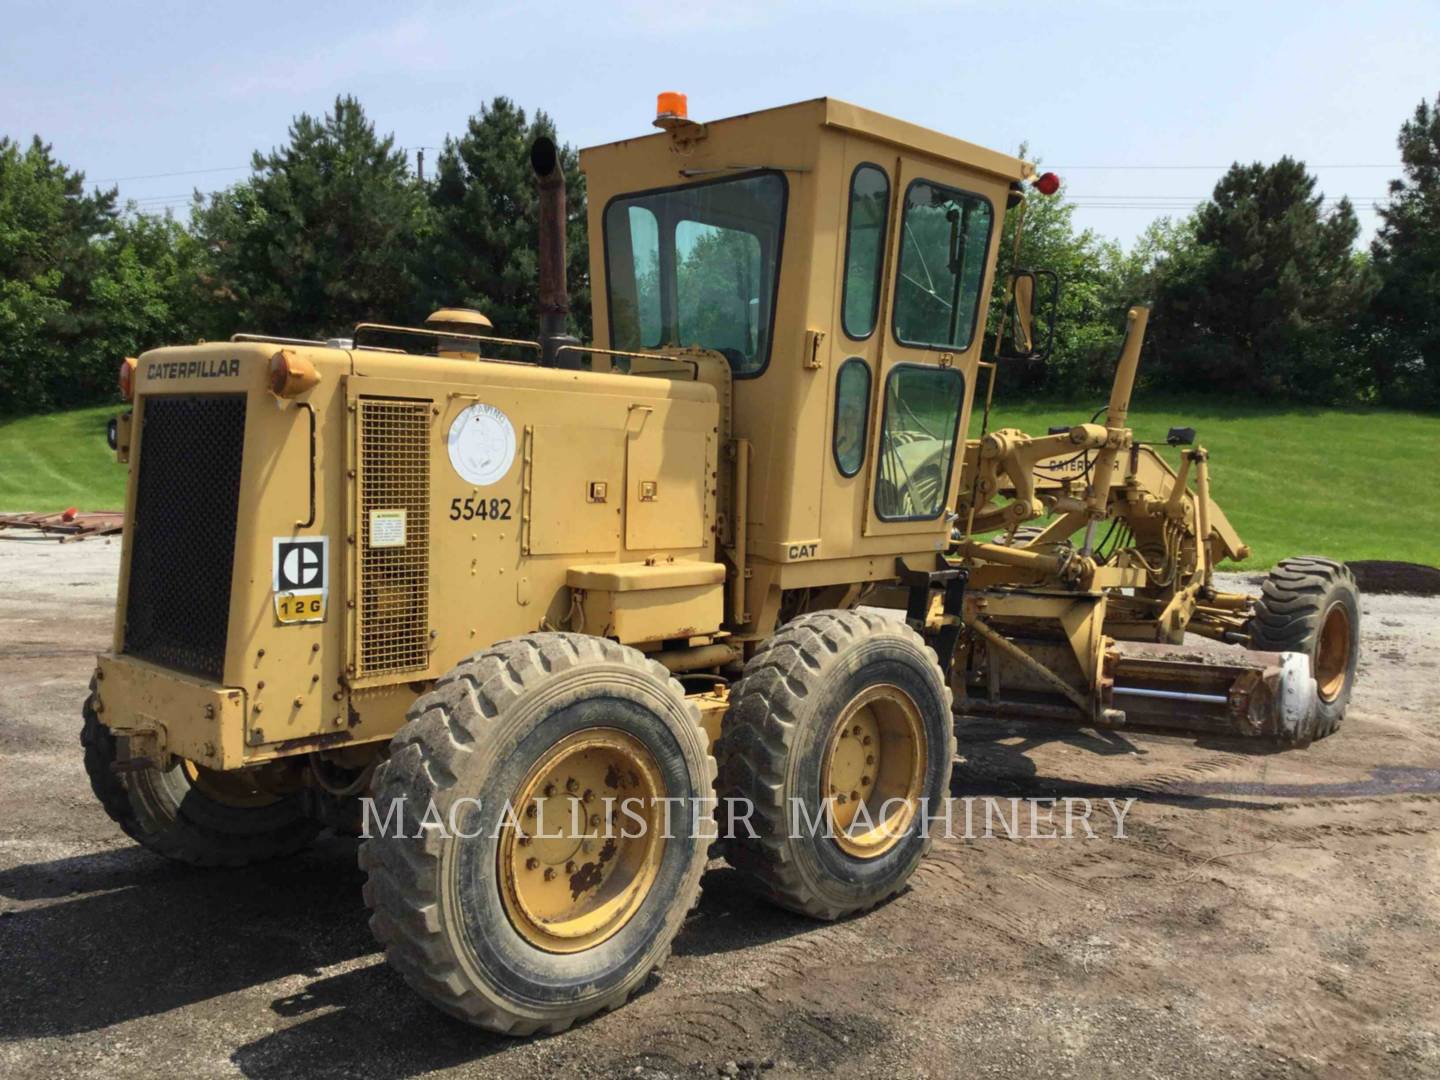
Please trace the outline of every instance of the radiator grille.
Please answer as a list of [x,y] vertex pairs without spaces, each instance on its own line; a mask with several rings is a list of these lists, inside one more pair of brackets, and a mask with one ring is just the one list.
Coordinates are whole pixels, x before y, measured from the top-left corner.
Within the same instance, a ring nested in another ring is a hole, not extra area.
[[[427,669],[429,665],[429,487],[431,402],[361,398],[358,409],[360,521],[358,660],[357,673],[360,677]],[[405,543],[399,547],[371,547],[371,511],[405,510]]]
[[139,440],[139,471],[130,541],[131,549],[123,652],[161,665],[221,681],[228,625],[246,410],[245,395],[151,396],[142,401]]

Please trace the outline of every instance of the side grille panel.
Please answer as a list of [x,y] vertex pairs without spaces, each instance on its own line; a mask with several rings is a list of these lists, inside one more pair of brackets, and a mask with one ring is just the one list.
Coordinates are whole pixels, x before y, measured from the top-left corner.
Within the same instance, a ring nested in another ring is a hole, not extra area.
[[142,401],[139,460],[124,633],[124,652],[160,665],[221,681],[226,647],[247,399],[242,395],[153,396]]
[[[359,597],[357,674],[361,677],[422,670],[429,667],[430,444],[431,402],[363,397],[358,404],[358,442],[360,510]],[[372,546],[372,511],[405,511],[404,543],[396,546]]]

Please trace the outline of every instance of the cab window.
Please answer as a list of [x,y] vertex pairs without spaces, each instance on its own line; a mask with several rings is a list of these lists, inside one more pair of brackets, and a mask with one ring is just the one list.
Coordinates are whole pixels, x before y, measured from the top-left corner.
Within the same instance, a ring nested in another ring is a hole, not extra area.
[[654,213],[642,206],[632,206],[626,211],[633,254],[635,291],[632,310],[626,314],[633,321],[636,346],[651,348],[659,346],[661,338],[661,315],[659,286],[659,238],[658,225]]
[[886,381],[875,494],[877,516],[886,521],[929,520],[938,517],[944,507],[949,485],[965,383],[958,369],[901,363],[892,370]]
[[869,365],[860,357],[852,357],[842,364],[837,374],[833,440],[834,459],[839,472],[846,477],[853,477],[859,472],[864,459],[868,431],[871,379]]
[[786,182],[780,173],[758,172],[739,177],[617,197],[605,208],[604,223],[608,307],[613,347],[623,349],[692,345],[715,349],[725,355],[737,377],[757,376],[765,367],[770,350],[787,191]]
[[842,302],[842,326],[848,336],[857,340],[867,339],[873,332],[878,310],[886,224],[889,201],[889,183],[885,171],[878,166],[866,163],[856,167],[851,181]]
[[985,198],[930,181],[915,180],[906,191],[894,308],[894,334],[899,343],[926,348],[963,350],[971,344],[977,321],[982,282],[994,212]]

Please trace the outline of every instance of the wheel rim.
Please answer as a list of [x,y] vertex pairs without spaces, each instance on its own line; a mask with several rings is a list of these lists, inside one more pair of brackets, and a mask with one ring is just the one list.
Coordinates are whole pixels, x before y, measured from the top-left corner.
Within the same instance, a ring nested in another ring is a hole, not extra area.
[[1315,676],[1320,697],[1327,702],[1332,702],[1342,693],[1347,680],[1352,641],[1352,630],[1349,612],[1342,603],[1336,603],[1327,611],[1323,621],[1317,650]]
[[192,787],[215,802],[234,807],[255,808],[271,805],[279,801],[280,796],[262,789],[252,783],[242,773],[215,771],[183,757],[179,762]]
[[834,840],[845,853],[860,858],[879,858],[901,841],[918,811],[927,761],[926,743],[919,708],[908,694],[896,686],[886,684],[871,686],[852,699],[833,726],[825,752],[820,791],[828,803]]
[[594,946],[616,934],[638,910],[654,884],[664,852],[661,816],[665,786],[659,767],[646,747],[631,735],[614,729],[590,729],[567,736],[543,754],[517,789],[511,801],[516,826],[503,830],[497,856],[503,903],[512,925],[531,944],[550,952],[577,952]]

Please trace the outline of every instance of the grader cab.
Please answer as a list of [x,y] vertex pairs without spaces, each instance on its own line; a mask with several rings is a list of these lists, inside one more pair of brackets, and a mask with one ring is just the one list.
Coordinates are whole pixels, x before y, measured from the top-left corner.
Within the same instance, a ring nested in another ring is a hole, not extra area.
[[[1054,185],[1023,161],[828,98],[703,124],[665,94],[655,133],[586,151],[595,344],[566,336],[563,180],[552,144],[533,148],[541,222],[538,339],[461,308],[437,312],[423,328],[363,323],[348,342],[313,342],[259,335],[150,352],[121,369],[132,410],[118,424],[116,449],[131,471],[114,648],[99,658],[82,730],[87,768],[104,809],[141,845],[189,863],[234,865],[294,852],[326,825],[359,830],[371,924],[392,962],[429,1001],[476,1024],[516,1034],[555,1030],[624,1001],[662,960],[695,896],[712,844],[776,903],[828,920],[872,906],[900,889],[930,845],[930,817],[947,794],[957,719],[986,714],[1224,733],[1300,745],[1335,728],[1349,695],[1358,647],[1359,599],[1346,569],[1322,558],[1282,562],[1258,599],[1217,589],[1213,569],[1246,549],[1210,495],[1207,453],[1141,444],[1125,424],[1147,313],[1135,307],[1107,409],[1039,436],[988,428],[994,376],[1009,356],[1042,351],[1054,278],[1022,272],[1002,284],[1006,325],[986,328],[1004,217]],[[1227,647],[1212,652],[1185,643],[1187,631]]]

